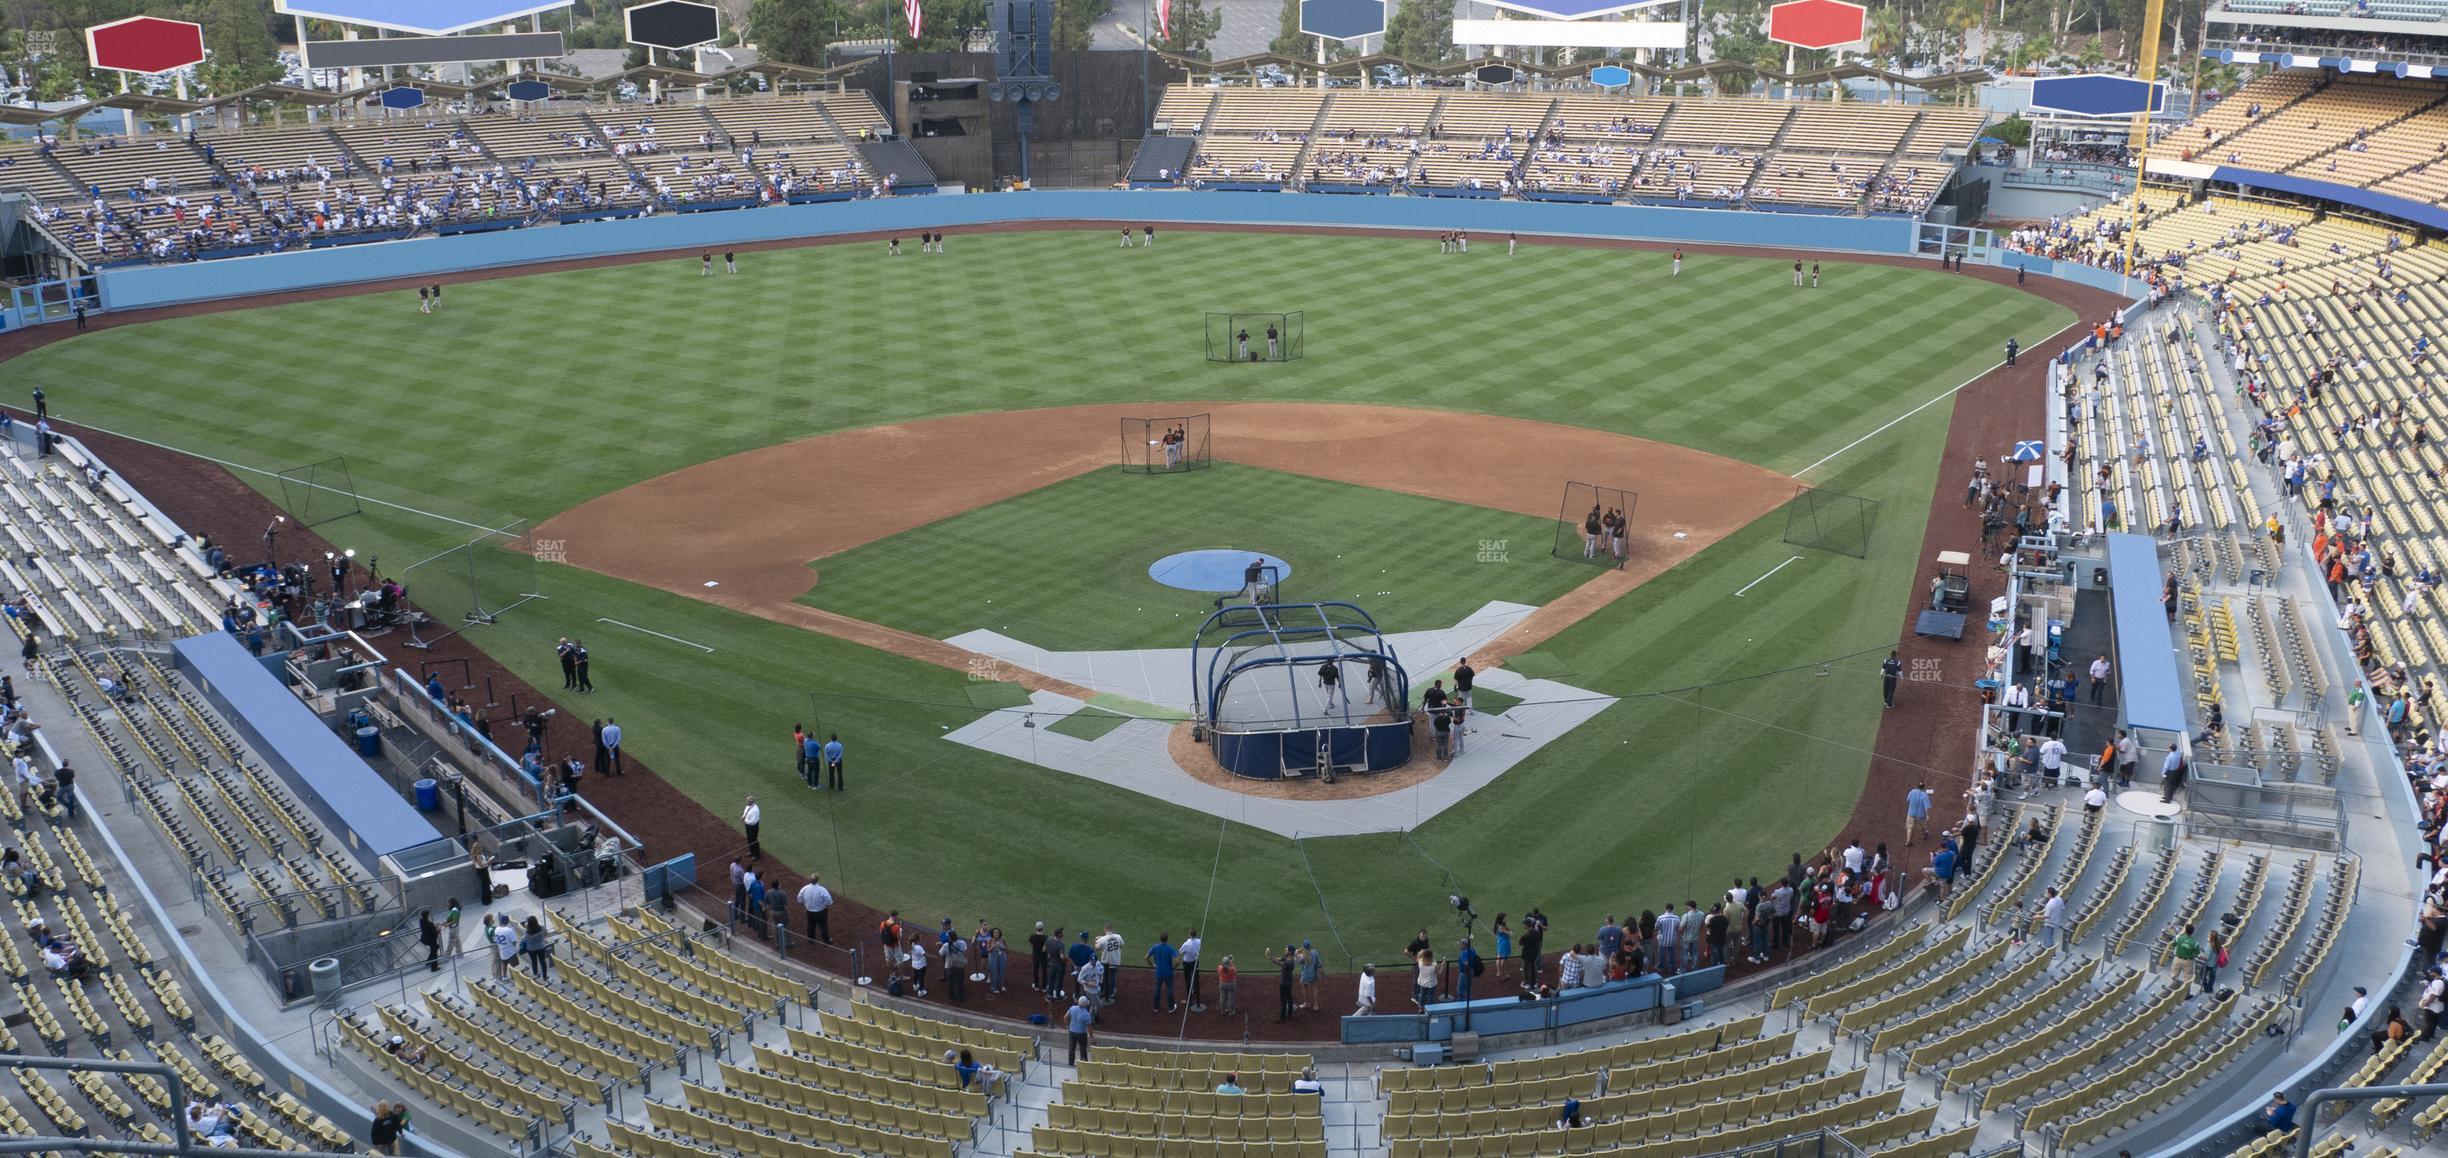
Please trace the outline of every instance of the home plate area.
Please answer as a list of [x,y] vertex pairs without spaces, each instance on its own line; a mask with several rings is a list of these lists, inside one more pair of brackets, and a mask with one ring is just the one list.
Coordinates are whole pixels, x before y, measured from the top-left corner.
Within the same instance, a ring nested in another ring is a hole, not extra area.
[[[1413,758],[1405,767],[1366,776],[1345,775],[1333,786],[1309,780],[1242,780],[1207,763],[1199,774],[1185,768],[1177,752],[1206,750],[1181,743],[1194,707],[1191,648],[1055,652],[986,629],[955,635],[947,643],[1099,693],[1094,705],[1055,692],[1033,692],[1026,707],[994,711],[944,736],[952,741],[1173,802],[1288,837],[1347,835],[1407,830],[1459,802],[1547,744],[1604,711],[1616,699],[1554,680],[1528,678],[1500,668],[1479,671],[1476,687],[1520,702],[1471,716],[1465,751],[1445,762],[1432,759],[1428,724],[1418,721]],[[1389,633],[1386,639],[1412,674],[1415,706],[1432,678],[1446,678],[1459,659],[1475,653],[1537,608],[1522,604],[1491,601],[1449,629]],[[1092,708],[1118,717],[1109,727],[1055,729],[1056,724]]]

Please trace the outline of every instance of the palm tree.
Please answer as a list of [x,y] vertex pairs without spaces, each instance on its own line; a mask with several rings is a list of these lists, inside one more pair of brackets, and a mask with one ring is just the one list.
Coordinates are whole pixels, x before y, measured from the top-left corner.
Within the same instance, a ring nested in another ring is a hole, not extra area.
[[1958,68],[1968,68],[1971,57],[1970,35],[1984,25],[1986,16],[1985,6],[1977,0],[1951,0],[1942,17],[1942,24],[1956,33],[1958,40]]
[[[1873,12],[1865,32],[1865,50],[1879,68],[1901,73],[1908,31],[1898,9],[1893,6]],[[1900,103],[1902,99],[1900,82],[1891,82],[1894,100]]]

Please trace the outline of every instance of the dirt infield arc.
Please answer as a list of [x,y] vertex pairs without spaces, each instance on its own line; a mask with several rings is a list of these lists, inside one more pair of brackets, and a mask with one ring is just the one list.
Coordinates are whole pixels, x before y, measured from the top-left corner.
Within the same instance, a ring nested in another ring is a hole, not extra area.
[[[1791,498],[1795,481],[1767,469],[1669,444],[1571,426],[1469,413],[1345,404],[1178,402],[1054,408],[956,416],[821,435],[699,464],[592,499],[537,526],[537,538],[562,541],[572,565],[947,666],[964,668],[974,656],[948,644],[798,604],[822,558],[1117,463],[1118,420],[1157,413],[1210,412],[1216,457],[1231,462],[1540,517],[1554,517],[1567,478],[1602,481],[1640,493],[1630,565],[1591,579],[1496,640],[1490,660],[1524,651]],[[1022,678],[1029,685],[1073,692],[1050,680]]]

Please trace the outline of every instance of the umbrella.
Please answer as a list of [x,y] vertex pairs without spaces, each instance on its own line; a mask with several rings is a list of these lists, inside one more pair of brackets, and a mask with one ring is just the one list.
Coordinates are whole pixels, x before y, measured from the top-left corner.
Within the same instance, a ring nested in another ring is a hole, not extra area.
[[1992,136],[1982,136],[1977,138],[1975,143],[1979,144],[1998,145],[2009,144],[2006,140]]
[[2011,455],[2012,460],[2018,462],[2035,462],[2045,457],[2044,443],[2037,440],[2021,440],[2016,443]]

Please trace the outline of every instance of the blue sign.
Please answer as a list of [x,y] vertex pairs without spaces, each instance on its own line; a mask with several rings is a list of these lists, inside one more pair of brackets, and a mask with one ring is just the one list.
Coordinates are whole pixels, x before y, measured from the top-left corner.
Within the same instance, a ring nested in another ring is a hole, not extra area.
[[1384,0],[1301,0],[1299,12],[1299,29],[1301,33],[1341,41],[1354,40],[1383,33],[1386,28],[1386,5]]
[[1632,82],[1632,73],[1627,67],[1609,64],[1592,68],[1589,73],[1589,79],[1592,84],[1602,88],[1613,88],[1627,86]]
[[510,83],[505,90],[506,97],[514,101],[529,102],[549,100],[552,94],[552,88],[548,83],[537,80],[524,80]]
[[2014,462],[2037,462],[2045,456],[2045,447],[2043,442],[2036,440],[2021,440],[2016,443],[2011,456]]
[[446,35],[481,27],[506,23],[523,17],[570,7],[573,0],[416,0],[411,4],[400,0],[275,0],[276,10],[281,14],[423,35]]
[[2031,106],[2034,111],[2081,117],[2118,117],[2160,111],[2164,104],[2166,85],[2162,83],[2146,84],[2138,78],[2096,74],[2038,78],[2032,84]]
[[415,109],[425,103],[425,95],[422,89],[411,86],[401,86],[385,90],[379,94],[378,102],[382,108],[397,110]]

